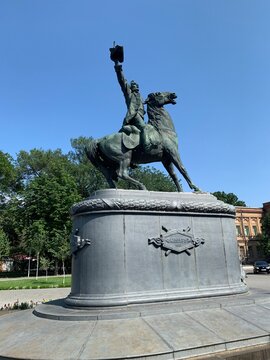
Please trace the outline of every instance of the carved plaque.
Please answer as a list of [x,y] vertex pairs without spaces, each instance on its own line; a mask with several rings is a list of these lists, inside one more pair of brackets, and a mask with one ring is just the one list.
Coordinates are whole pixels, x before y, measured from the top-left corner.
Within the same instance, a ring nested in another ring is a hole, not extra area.
[[180,253],[184,252],[189,255],[191,255],[190,250],[201,245],[205,243],[205,240],[202,238],[195,238],[194,235],[189,233],[191,229],[188,227],[182,230],[176,229],[169,230],[162,226],[162,230],[164,230],[166,234],[160,234],[160,236],[151,238],[148,239],[148,244],[152,244],[155,246],[160,247],[165,250],[165,255],[168,256],[172,252],[176,253]]

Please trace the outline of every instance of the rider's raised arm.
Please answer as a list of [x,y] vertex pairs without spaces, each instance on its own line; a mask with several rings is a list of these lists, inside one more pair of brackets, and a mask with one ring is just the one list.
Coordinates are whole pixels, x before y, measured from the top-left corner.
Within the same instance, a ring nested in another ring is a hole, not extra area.
[[125,98],[126,102],[129,102],[129,100],[131,92],[130,86],[124,76],[122,68],[122,66],[123,65],[117,64],[114,66],[117,77],[119,83]]

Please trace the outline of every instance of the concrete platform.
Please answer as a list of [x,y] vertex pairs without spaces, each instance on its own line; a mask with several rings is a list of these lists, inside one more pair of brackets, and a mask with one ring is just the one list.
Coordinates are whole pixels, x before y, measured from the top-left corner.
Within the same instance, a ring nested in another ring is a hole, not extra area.
[[[87,310],[65,309],[63,301],[47,303],[38,307],[34,311],[28,310],[2,316],[0,322],[0,359],[41,359],[46,360],[91,359],[125,359],[129,358],[138,359],[189,359],[195,356],[205,356],[216,354],[223,354],[229,351],[269,344],[270,334],[270,298],[267,294],[253,294],[190,300],[185,300],[154,304],[128,306],[124,308],[116,307],[104,310],[97,309]],[[82,320],[88,313],[88,320]]]

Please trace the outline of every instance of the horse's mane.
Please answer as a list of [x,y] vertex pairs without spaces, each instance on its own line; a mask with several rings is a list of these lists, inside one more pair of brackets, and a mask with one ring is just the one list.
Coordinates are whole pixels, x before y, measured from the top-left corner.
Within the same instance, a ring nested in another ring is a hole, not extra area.
[[163,106],[160,107],[156,106],[150,102],[147,105],[148,125],[149,124],[153,126],[158,130],[169,130],[175,132],[175,128],[172,120],[171,117],[167,111]]

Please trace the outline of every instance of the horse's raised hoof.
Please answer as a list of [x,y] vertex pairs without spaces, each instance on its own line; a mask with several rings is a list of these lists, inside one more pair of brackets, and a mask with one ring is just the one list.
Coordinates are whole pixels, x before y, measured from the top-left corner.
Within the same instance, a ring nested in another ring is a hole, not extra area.
[[147,189],[143,184],[139,184],[141,185],[138,185],[139,190],[143,190],[147,191]]
[[192,188],[194,191],[194,192],[198,193],[202,193],[202,192],[199,188],[194,185],[193,184]]

